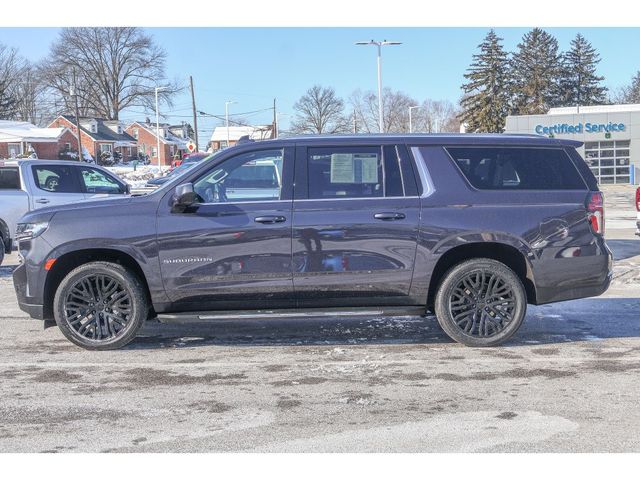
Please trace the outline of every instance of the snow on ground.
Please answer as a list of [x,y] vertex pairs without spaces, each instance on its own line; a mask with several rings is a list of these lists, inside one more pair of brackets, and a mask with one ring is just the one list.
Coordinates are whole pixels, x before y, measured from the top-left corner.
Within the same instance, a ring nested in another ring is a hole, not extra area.
[[127,183],[134,189],[139,188],[143,188],[148,180],[162,176],[169,168],[149,165],[139,165],[134,169],[133,165],[117,165],[119,166],[105,167]]

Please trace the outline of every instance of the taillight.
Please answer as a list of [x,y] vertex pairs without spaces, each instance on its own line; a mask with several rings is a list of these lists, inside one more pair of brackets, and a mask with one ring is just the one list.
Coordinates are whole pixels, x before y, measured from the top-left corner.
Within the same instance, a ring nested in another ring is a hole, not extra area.
[[605,229],[604,200],[603,192],[591,192],[587,201],[587,209],[589,221],[594,232],[599,234],[604,235]]
[[636,202],[636,207],[637,211],[640,211],[640,188],[639,186],[636,190],[635,200]]

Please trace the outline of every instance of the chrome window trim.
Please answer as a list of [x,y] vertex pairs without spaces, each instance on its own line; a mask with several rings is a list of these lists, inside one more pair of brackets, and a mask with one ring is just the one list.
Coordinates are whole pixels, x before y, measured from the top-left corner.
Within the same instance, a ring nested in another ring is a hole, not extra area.
[[382,196],[380,197],[352,197],[340,198],[336,197],[332,198],[312,199],[295,199],[295,202],[316,202],[339,201],[344,201],[373,200],[377,200],[381,201],[383,200],[406,199],[414,199],[421,198],[418,196],[400,196],[386,197]]
[[414,146],[410,148],[416,164],[421,183],[423,188],[423,192],[421,198],[427,197],[431,195],[435,192],[435,188],[427,167],[426,162],[420,150],[420,147]]

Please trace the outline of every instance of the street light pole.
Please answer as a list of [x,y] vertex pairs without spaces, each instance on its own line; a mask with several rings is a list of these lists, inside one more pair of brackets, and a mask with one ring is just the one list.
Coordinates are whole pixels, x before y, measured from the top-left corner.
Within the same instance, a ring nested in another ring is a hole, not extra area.
[[155,98],[156,120],[156,131],[157,145],[157,149],[156,153],[158,158],[158,166],[161,167],[160,143],[159,130],[159,115],[158,96],[158,92],[167,89],[167,87],[155,87]]
[[410,106],[409,109],[409,133],[413,133],[412,122],[412,110],[415,109],[420,108],[419,104],[418,106]]
[[226,142],[227,149],[230,145],[229,126],[229,120],[228,107],[230,104],[234,104],[238,102],[232,101],[226,101],[225,104],[225,117],[227,144]]
[[377,46],[377,71],[378,93],[378,103],[379,129],[380,133],[384,132],[383,114],[382,93],[382,85],[381,62],[381,47],[388,45],[401,45],[401,42],[382,40],[384,41],[380,41],[370,40],[371,41],[356,42],[356,45],[373,45]]

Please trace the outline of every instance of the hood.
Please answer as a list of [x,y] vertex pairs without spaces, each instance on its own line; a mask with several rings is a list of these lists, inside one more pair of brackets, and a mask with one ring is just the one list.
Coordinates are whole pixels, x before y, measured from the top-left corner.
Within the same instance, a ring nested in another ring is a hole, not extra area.
[[64,211],[65,212],[81,210],[96,207],[113,207],[115,208],[122,207],[132,202],[137,197],[123,196],[95,199],[73,203],[56,205],[37,209],[26,214],[23,218],[40,217],[40,216],[44,217],[48,216],[50,218],[56,213]]

